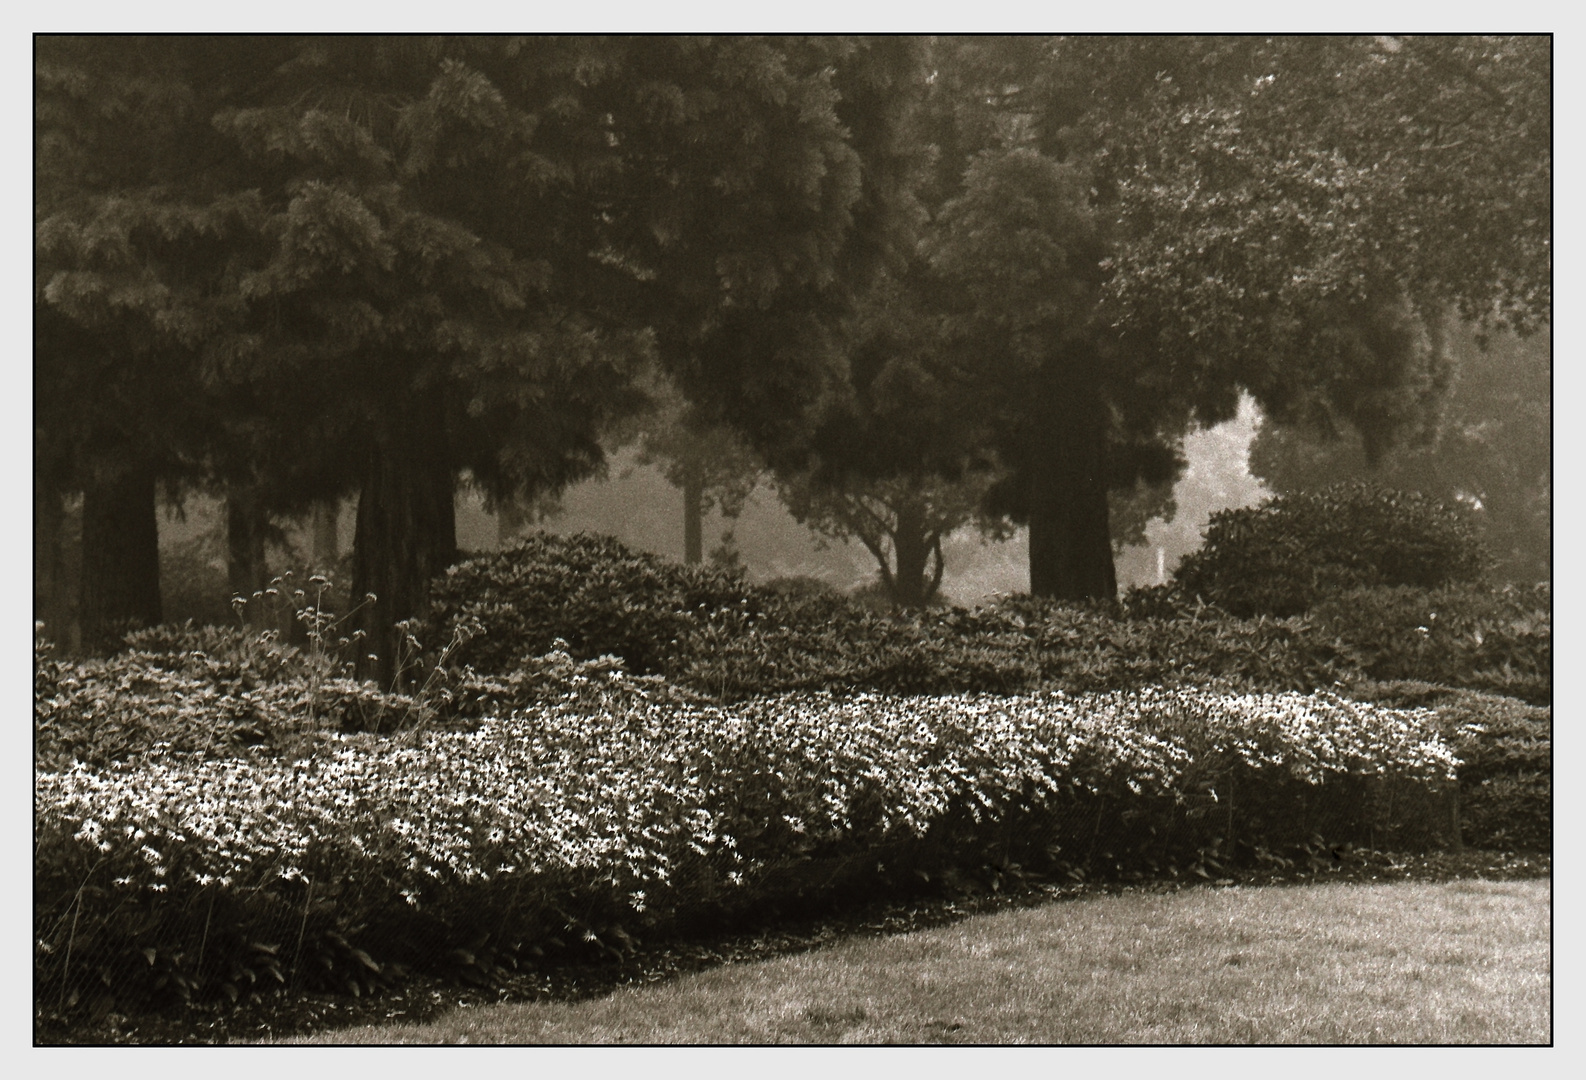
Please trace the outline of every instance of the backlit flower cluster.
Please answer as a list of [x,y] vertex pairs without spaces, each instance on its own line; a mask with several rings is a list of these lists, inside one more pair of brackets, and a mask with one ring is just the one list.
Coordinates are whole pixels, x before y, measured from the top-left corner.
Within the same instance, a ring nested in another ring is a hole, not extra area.
[[722,707],[610,694],[596,710],[585,695],[528,707],[465,732],[436,732],[406,741],[364,736],[326,736],[319,753],[295,760],[174,754],[98,769],[80,764],[36,778],[37,834],[41,862],[108,867],[107,879],[160,892],[173,885],[257,886],[276,879],[346,877],[418,905],[444,890],[519,875],[627,896],[636,907],[687,877],[739,883],[791,845],[923,835],[952,813],[995,819],[1009,806],[1081,789],[1173,794],[1195,769],[1233,760],[1315,783],[1336,773],[1450,777],[1457,762],[1433,731],[1430,713],[1379,708],[1323,694],[1237,695],[1177,690],[1084,695],[991,696],[783,695]]

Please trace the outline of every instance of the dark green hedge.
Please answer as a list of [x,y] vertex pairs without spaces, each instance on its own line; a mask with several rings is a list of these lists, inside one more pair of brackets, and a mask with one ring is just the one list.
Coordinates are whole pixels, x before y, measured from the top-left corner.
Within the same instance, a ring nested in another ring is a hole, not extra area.
[[548,654],[557,638],[566,641],[574,656],[619,655],[632,673],[647,674],[668,670],[686,650],[684,641],[695,628],[726,611],[748,616],[749,591],[738,579],[709,567],[691,567],[627,548],[612,537],[579,534],[569,538],[537,533],[500,552],[473,557],[453,567],[433,586],[432,620],[448,639],[458,623],[476,619],[485,632],[464,643],[451,657],[454,664],[490,674],[507,674],[526,657]]
[[1481,581],[1491,563],[1472,525],[1459,510],[1416,493],[1389,490],[1353,482],[1319,491],[1282,494],[1255,506],[1221,511],[1211,517],[1202,547],[1185,558],[1174,574],[1173,589],[1188,599],[1198,597],[1241,617],[1300,615],[1325,598],[1366,587],[1407,586],[1430,589]]
[[484,631],[458,649],[451,662],[485,676],[505,676],[561,638],[580,659],[615,654],[635,673],[661,675],[684,687],[725,700],[787,690],[871,690],[897,693],[1018,692],[1051,687],[1077,692],[1159,685],[1222,683],[1263,690],[1311,690],[1362,677],[1419,680],[1508,693],[1535,703],[1547,702],[1551,688],[1550,597],[1546,590],[1494,589],[1480,585],[1366,588],[1323,601],[1306,617],[1239,617],[1159,590],[1133,595],[1121,613],[1105,605],[1073,606],[1023,597],[973,611],[955,608],[884,615],[848,597],[818,590],[757,587],[726,574],[631,552],[610,538],[538,536],[511,550],[466,561],[436,585],[430,635],[447,641],[460,623],[474,619]]
[[[1318,600],[1306,616],[1239,618],[1165,588],[1135,593],[1120,612],[1106,605],[1075,605],[1018,597],[975,611],[953,608],[887,615],[826,589],[754,587],[726,575],[627,552],[612,540],[540,537],[518,549],[458,567],[437,594],[436,620],[448,627],[464,616],[482,619],[490,645],[472,658],[498,670],[466,676],[483,685],[474,712],[503,700],[493,685],[505,678],[528,687],[523,658],[549,637],[576,641],[574,656],[619,655],[638,672],[663,676],[674,689],[725,701],[796,689],[931,694],[969,692],[1015,693],[1054,688],[1073,693],[1174,685],[1217,685],[1255,691],[1337,688],[1369,697],[1382,685],[1423,685],[1446,712],[1469,764],[1463,772],[1467,841],[1476,846],[1543,848],[1551,842],[1550,718],[1551,683],[1551,590],[1464,585],[1362,587]],[[665,628],[663,647],[633,647],[635,627]],[[527,625],[535,637],[514,637]],[[562,566],[584,576],[571,581]]]
[[1417,680],[1508,695],[1538,706],[1551,701],[1551,589],[1546,584],[1535,588],[1474,586],[1447,586],[1435,589],[1397,587],[1357,590],[1322,601],[1309,614],[1313,635],[1339,641],[1355,666],[1374,680]]
[[1352,689],[1354,697],[1393,707],[1434,709],[1442,734],[1462,761],[1459,771],[1459,800],[1463,842],[1474,847],[1497,850],[1548,851],[1552,845],[1552,786],[1551,707],[1526,704],[1511,697],[1456,689],[1412,681],[1356,684]]

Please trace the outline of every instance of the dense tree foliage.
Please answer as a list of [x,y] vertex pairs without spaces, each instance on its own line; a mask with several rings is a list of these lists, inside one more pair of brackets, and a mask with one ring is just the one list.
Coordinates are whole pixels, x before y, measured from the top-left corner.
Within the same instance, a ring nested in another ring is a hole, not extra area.
[[[50,254],[62,243],[74,244],[93,262],[118,258],[116,238],[84,228],[63,228],[61,222],[88,202],[96,188],[164,182],[163,154],[181,151],[165,117],[180,105],[172,88],[156,79],[128,78],[107,54],[97,74],[104,87],[87,102],[84,80],[51,64],[41,55],[37,109],[35,211],[39,221],[40,288],[35,294],[34,475],[41,550],[59,549],[64,496],[82,493],[82,558],[78,604],[82,642],[96,648],[127,625],[160,621],[155,495],[157,480],[187,474],[213,427],[199,388],[197,361],[190,341],[171,342],[139,315],[139,306],[156,303],[159,289],[146,276],[130,275],[111,282],[90,263],[73,274],[55,274]],[[119,199],[104,208],[107,215],[127,218],[130,213]],[[44,610],[56,620],[67,605],[50,596]]]
[[687,401],[673,386],[664,384],[651,394],[653,407],[631,431],[617,433],[613,441],[624,442],[631,438],[638,444],[638,463],[657,466],[666,479],[682,493],[684,563],[697,564],[704,560],[703,522],[706,514],[716,510],[728,521],[738,518],[765,469],[761,459],[728,424],[708,420],[703,410]]
[[981,359],[981,385],[1003,423],[1002,453],[1015,472],[1002,505],[1031,524],[1031,591],[1061,597],[1112,596],[1105,490],[1171,471],[1173,453],[1189,424],[1229,420],[1244,389],[1275,422],[1349,422],[1375,455],[1429,428],[1453,371],[1439,328],[1449,305],[1484,323],[1532,330],[1550,314],[1550,45],[1546,38],[1208,38],[948,39],[939,52],[937,135],[942,161],[968,160],[961,173],[941,168],[931,183],[942,207],[933,263],[958,285],[955,331]]
[[1172,480],[1185,430],[1229,418],[1246,390],[1274,423],[1356,431],[1371,459],[1433,432],[1458,360],[1443,331],[1445,313],[1527,334],[1550,318],[1550,42],[1545,38],[699,38],[41,37],[37,65],[36,475],[48,525],[63,493],[84,493],[83,619],[101,639],[117,621],[159,618],[153,503],[160,482],[207,484],[232,500],[235,563],[249,563],[268,518],[358,492],[354,593],[379,597],[364,609],[377,674],[393,672],[397,620],[420,610],[425,582],[454,559],[453,494],[461,472],[503,503],[549,492],[599,467],[602,431],[644,405],[636,375],[655,366],[683,393],[692,431],[731,430],[793,486],[804,485],[810,521],[869,483],[894,492],[893,572],[910,597],[929,592],[934,544],[982,487],[981,517],[1029,522],[1032,592],[1069,599],[1114,595],[1109,497]]
[[1437,428],[1425,439],[1389,450],[1373,463],[1361,434],[1352,428],[1262,427],[1250,450],[1250,470],[1280,493],[1313,492],[1346,480],[1370,480],[1385,487],[1418,492],[1468,509],[1496,563],[1493,577],[1527,584],[1551,578],[1551,345],[1544,334],[1526,340],[1502,333],[1483,343],[1469,326],[1447,332],[1457,371]]
[[[396,620],[419,610],[426,581],[454,559],[452,492],[460,467],[500,494],[555,488],[598,465],[600,427],[641,403],[631,377],[656,352],[692,393],[769,443],[792,448],[803,412],[841,372],[830,346],[849,282],[887,252],[889,119],[896,82],[908,80],[912,44],[834,39],[282,38],[51,38],[40,41],[39,307],[74,333],[104,336],[111,348],[78,350],[162,401],[163,411],[95,403],[86,422],[151,425],[149,461],[123,483],[132,504],[172,458],[219,479],[252,462],[295,499],[359,491],[355,592],[379,597],[365,609],[377,674],[392,674]],[[41,444],[63,442],[55,419],[82,413],[70,389],[41,409]],[[41,365],[66,365],[74,352],[40,341]],[[76,462],[62,483],[82,488],[92,471]],[[202,397],[195,408],[168,407],[189,391]],[[73,370],[48,386],[91,383]]]
[[917,257],[907,269],[881,278],[866,296],[851,330],[848,358],[850,393],[825,413],[814,439],[815,452],[802,470],[781,472],[778,486],[784,504],[798,520],[831,538],[860,541],[876,561],[885,593],[896,603],[913,608],[930,600],[940,586],[944,569],[941,541],[957,528],[977,518],[983,497],[999,472],[986,427],[992,418],[972,404],[973,371],[960,364],[961,356],[943,348],[938,280]]

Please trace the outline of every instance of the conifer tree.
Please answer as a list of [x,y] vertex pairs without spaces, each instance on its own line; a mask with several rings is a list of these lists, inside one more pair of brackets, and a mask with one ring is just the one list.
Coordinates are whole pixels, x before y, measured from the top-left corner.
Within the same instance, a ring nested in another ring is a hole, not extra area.
[[1450,306],[1471,320],[1528,332],[1549,318],[1551,205],[1550,44],[1547,38],[1202,38],[944,39],[938,42],[934,136],[941,162],[925,200],[937,210],[933,268],[956,285],[952,332],[961,347],[979,357],[985,409],[1001,418],[999,448],[1013,474],[997,505],[1029,523],[1032,592],[1073,599],[1114,595],[1105,491],[1168,471],[1187,426],[1229,420],[1245,390],[1275,423],[1347,421],[1376,455],[1427,429],[1451,380],[1450,357],[1438,330]]
[[[148,446],[142,455],[109,447],[104,462],[142,462],[135,476],[113,477],[125,513],[152,501],[150,482],[178,463],[217,480],[247,484],[268,512],[296,511],[346,490],[359,494],[353,593],[377,597],[365,607],[370,674],[388,681],[397,670],[398,620],[423,613],[427,583],[455,557],[452,499],[461,468],[494,492],[553,490],[599,465],[601,427],[642,404],[633,375],[658,355],[689,392],[765,443],[795,451],[806,413],[843,374],[833,344],[851,280],[886,252],[886,163],[893,82],[913,83],[907,46],[839,38],[41,38],[37,82],[40,121],[37,306],[73,334],[96,334],[105,351],[61,348],[39,338],[39,365],[60,367],[41,406],[41,446],[88,445],[62,433],[79,423],[112,432],[119,416]],[[116,382],[101,379],[85,410],[79,369],[113,356],[115,375],[161,399],[158,406],[106,396]],[[67,486],[102,482],[82,453],[57,469]],[[94,559],[109,559],[131,530],[94,532]]]

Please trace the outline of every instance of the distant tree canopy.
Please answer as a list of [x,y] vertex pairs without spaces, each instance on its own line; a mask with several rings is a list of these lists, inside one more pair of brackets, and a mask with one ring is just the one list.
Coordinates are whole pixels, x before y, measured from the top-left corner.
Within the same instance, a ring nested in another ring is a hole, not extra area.
[[1528,333],[1550,312],[1550,45],[1546,38],[973,37],[932,39],[929,85],[911,126],[924,153],[912,163],[921,213],[909,267],[872,300],[886,316],[858,321],[850,346],[851,397],[827,415],[814,468],[793,484],[797,513],[857,535],[843,520],[875,522],[875,514],[849,505],[887,487],[889,504],[939,502],[971,462],[991,478],[979,516],[1029,523],[1031,592],[1072,599],[1114,596],[1112,502],[1128,510],[1127,534],[1138,533],[1145,508],[1165,504],[1188,428],[1229,420],[1247,391],[1275,424],[1349,425],[1373,457],[1433,431],[1455,364],[1441,331],[1446,311]]
[[919,606],[934,597],[945,573],[941,543],[954,530],[978,517],[984,494],[999,472],[987,426],[996,420],[976,405],[971,388],[974,373],[961,366],[961,357],[943,346],[940,284],[917,256],[906,268],[880,278],[865,296],[848,332],[848,393],[825,411],[812,440],[812,453],[800,470],[781,470],[778,487],[784,504],[795,517],[824,536],[861,542],[875,560],[887,596],[902,606]]
[[1184,430],[1232,418],[1243,389],[1275,423],[1349,423],[1374,456],[1429,430],[1454,373],[1441,331],[1445,311],[1526,334],[1548,320],[1551,308],[1551,52],[1548,38],[1297,38],[943,38],[938,44],[931,130],[940,150],[925,202],[937,207],[931,265],[950,283],[947,331],[973,359],[981,406],[997,417],[998,449],[1011,477],[995,495],[1002,509],[1030,524],[1031,592],[1070,598],[1114,595],[1106,491],[1171,477]]
[[[888,252],[890,125],[916,46],[892,39],[303,37],[40,38],[38,49],[37,315],[40,473],[62,490],[86,490],[84,577],[116,578],[148,585],[153,539],[109,520],[152,520],[152,482],[180,467],[223,481],[267,479],[278,503],[352,489],[360,493],[354,590],[379,596],[366,610],[375,674],[392,674],[396,621],[420,611],[427,581],[455,556],[451,498],[460,467],[498,493],[556,488],[600,462],[599,428],[641,404],[632,375],[655,355],[692,394],[768,445],[793,449],[806,412],[842,374],[832,343],[850,286]],[[84,596],[87,619],[158,618],[158,606]],[[105,542],[87,543],[86,520],[108,514]]]
[[1467,507],[1496,563],[1493,577],[1526,584],[1551,578],[1551,345],[1544,333],[1525,340],[1499,333],[1483,344],[1469,325],[1450,327],[1446,336],[1456,372],[1438,424],[1421,439],[1385,452],[1373,463],[1360,433],[1352,428],[1281,427],[1264,424],[1251,446],[1249,464],[1251,472],[1279,493],[1316,492],[1343,481],[1368,480],[1388,488],[1420,492],[1447,503]]
[[615,433],[614,443],[637,440],[639,464],[658,466],[665,478],[683,494],[684,563],[695,564],[704,561],[703,516],[715,509],[726,519],[737,519],[765,469],[763,461],[726,422],[708,420],[706,411],[684,399],[674,386],[664,384],[651,394],[654,407],[629,430]]
[[1354,429],[1373,460],[1431,431],[1456,372],[1444,315],[1527,334],[1551,318],[1551,49],[1547,37],[969,37],[45,37],[36,44],[35,477],[44,493],[83,492],[85,638],[105,640],[119,621],[159,618],[154,490],[173,478],[243,494],[256,513],[299,511],[315,500],[358,492],[354,593],[379,597],[364,610],[375,676],[393,674],[397,621],[421,611],[427,582],[456,556],[452,500],[461,470],[498,499],[553,491],[599,466],[601,432],[645,405],[639,374],[656,365],[687,402],[698,431],[721,424],[783,476],[941,491],[943,482],[986,481],[981,516],[1029,523],[1032,592],[1066,598],[1114,596],[1109,494],[1172,480],[1187,427],[1229,419],[1247,390],[1276,424]]

